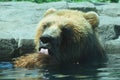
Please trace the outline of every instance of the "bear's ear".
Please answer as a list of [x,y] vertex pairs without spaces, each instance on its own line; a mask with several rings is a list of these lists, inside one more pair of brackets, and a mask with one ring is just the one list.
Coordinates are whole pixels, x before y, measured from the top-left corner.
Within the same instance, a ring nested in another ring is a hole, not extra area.
[[44,16],[46,16],[55,12],[57,10],[55,8],[51,8],[49,9],[45,12]]
[[87,21],[91,24],[93,29],[94,29],[98,26],[99,22],[98,15],[96,12],[91,11],[86,13],[85,13],[84,17],[85,17]]

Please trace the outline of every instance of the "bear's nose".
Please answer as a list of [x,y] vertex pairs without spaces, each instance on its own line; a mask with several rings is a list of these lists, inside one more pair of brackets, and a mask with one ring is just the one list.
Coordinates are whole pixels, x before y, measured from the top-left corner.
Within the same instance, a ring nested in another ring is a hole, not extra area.
[[44,35],[40,37],[41,42],[46,43],[50,43],[52,40],[52,36],[48,35]]

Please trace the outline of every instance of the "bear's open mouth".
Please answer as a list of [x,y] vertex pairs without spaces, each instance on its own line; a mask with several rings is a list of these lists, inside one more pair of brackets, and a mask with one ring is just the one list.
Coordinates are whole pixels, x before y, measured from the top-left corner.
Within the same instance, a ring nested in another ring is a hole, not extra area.
[[44,48],[40,48],[39,52],[40,54],[51,55],[52,57],[51,50],[50,49]]
[[48,49],[41,48],[40,51],[41,54],[44,54],[49,55],[49,53]]

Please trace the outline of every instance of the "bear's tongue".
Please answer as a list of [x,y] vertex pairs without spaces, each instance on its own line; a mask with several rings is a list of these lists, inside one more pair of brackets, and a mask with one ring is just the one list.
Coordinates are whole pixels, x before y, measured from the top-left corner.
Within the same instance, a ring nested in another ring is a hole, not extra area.
[[49,54],[48,49],[41,48],[40,52],[41,54],[45,54],[48,55]]

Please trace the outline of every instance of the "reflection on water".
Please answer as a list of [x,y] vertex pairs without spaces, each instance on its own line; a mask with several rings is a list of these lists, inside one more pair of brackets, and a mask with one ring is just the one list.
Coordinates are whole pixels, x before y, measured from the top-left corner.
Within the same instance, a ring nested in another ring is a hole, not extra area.
[[20,69],[21,68],[14,69],[10,68],[12,69],[0,69],[0,80],[120,80],[120,54],[111,54],[107,55],[109,56],[109,61],[105,64],[97,66],[82,66],[82,67],[79,65],[70,65],[66,67],[62,67],[64,66],[58,68],[58,67],[47,69]]

